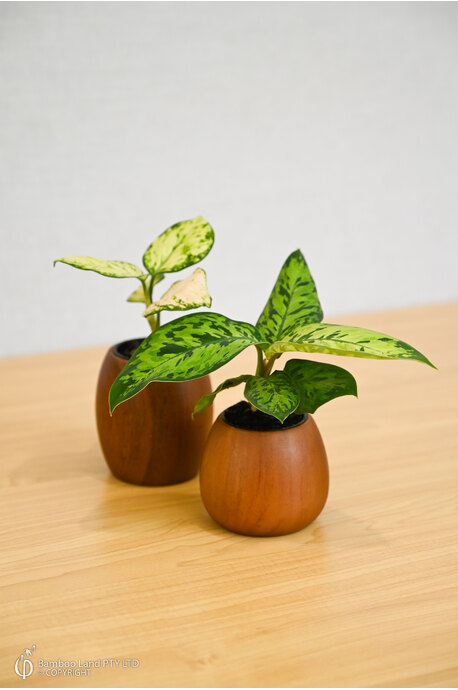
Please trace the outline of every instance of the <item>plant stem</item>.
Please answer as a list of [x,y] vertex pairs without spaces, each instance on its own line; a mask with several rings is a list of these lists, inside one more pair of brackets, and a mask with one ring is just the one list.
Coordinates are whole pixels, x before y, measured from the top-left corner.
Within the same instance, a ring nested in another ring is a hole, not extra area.
[[142,284],[144,296],[144,300],[145,304],[147,307],[151,305],[152,301],[151,299],[151,295],[147,285],[146,279],[141,279],[140,277],[140,280]]
[[[152,288],[153,278],[151,278],[151,285],[148,289],[147,279],[140,279],[143,287],[144,299],[146,307],[150,306],[152,302]],[[152,331],[156,330],[158,323],[158,316],[154,315],[151,315],[146,317]]]
[[151,331],[155,331],[157,327],[157,319],[155,315],[151,315],[146,317],[151,329]]
[[267,360],[264,366],[264,371],[263,376],[267,378],[271,372],[272,369],[275,361],[280,355],[280,353],[274,355],[269,359]]
[[255,375],[258,376],[263,376],[264,367],[263,352],[261,348],[262,347],[256,346],[257,352],[257,365]]
[[271,372],[273,366],[275,361],[282,353],[277,353],[268,359],[264,359],[262,348],[260,346],[256,346],[257,352],[257,365],[255,375],[262,377],[267,378]]

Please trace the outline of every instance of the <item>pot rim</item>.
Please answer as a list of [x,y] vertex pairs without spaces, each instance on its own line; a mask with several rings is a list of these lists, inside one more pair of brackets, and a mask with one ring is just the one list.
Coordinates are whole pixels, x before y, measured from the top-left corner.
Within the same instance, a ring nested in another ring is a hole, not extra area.
[[248,429],[241,427],[229,422],[225,418],[225,413],[228,408],[224,410],[218,415],[217,420],[221,420],[221,422],[228,426],[236,429],[239,431],[250,433],[270,433],[285,432],[296,429],[298,427],[304,424],[311,419],[311,415],[308,413],[304,413],[301,420],[292,425],[285,428],[269,429],[256,428]]

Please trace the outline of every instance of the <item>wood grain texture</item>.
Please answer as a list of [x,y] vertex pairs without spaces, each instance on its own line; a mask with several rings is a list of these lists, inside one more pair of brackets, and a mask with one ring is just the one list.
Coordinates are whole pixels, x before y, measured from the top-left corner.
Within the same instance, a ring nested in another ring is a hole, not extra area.
[[97,384],[96,401],[96,417],[99,439],[107,464],[117,478],[127,482],[149,486],[160,486],[179,483],[190,479],[197,475],[206,439],[212,423],[212,409],[207,410],[193,420],[192,412],[198,400],[212,391],[209,376],[181,383],[156,382],[151,384],[137,395],[116,408],[111,417],[109,412],[108,397],[112,383],[128,361],[117,354],[113,348],[109,348],[103,360]]
[[237,533],[257,537],[277,536],[292,533],[304,528],[316,518],[324,507],[328,493],[329,477],[326,453],[320,433],[312,416],[308,415],[304,423],[288,429],[272,431],[250,431],[229,426],[219,415],[211,431],[204,451],[200,473],[201,498],[210,515],[222,526]]
[[[0,482],[1,585],[0,590],[0,672],[3,685],[31,686],[13,673],[14,661],[26,645],[37,644],[36,658],[52,659],[140,658],[139,669],[94,670],[89,678],[50,678],[33,674],[35,686],[299,686],[444,687],[458,684],[457,602],[458,368],[457,360],[458,304],[339,317],[340,322],[386,331],[420,348],[439,368],[438,372],[416,363],[317,357],[346,367],[358,378],[359,398],[341,398],[322,407],[314,414],[326,447],[330,468],[330,493],[323,513],[307,528],[294,534],[262,540],[240,536],[218,527],[201,504],[197,479],[172,487],[141,487],[118,482],[108,471],[98,445],[93,408],[94,388],[104,348],[0,360],[1,477]],[[215,375],[214,383],[254,367],[257,356],[248,350]],[[215,414],[241,398],[241,388],[218,395]]]

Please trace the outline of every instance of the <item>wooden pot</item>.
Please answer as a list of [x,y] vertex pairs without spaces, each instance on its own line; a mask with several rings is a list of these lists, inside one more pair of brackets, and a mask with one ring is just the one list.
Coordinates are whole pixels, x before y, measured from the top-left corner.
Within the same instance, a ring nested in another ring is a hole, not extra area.
[[273,536],[291,533],[302,529],[316,518],[324,507],[328,495],[329,477],[326,453],[320,433],[311,415],[306,415],[304,421],[291,428],[271,431],[253,431],[234,427],[225,422],[224,413],[217,418],[209,435],[201,464],[200,481],[202,500],[207,510],[216,522],[231,531],[251,536]]
[[137,395],[117,407],[111,418],[109,413],[108,398],[111,385],[142,340],[138,339],[121,343],[109,349],[104,359],[99,376],[96,394],[96,415],[98,434],[103,453],[110,469],[117,478],[134,484],[154,486],[176,484],[190,479],[197,474],[205,442],[212,423],[212,412],[210,408],[192,420],[191,415],[194,406],[201,396],[211,392],[209,376],[185,382],[153,382]]

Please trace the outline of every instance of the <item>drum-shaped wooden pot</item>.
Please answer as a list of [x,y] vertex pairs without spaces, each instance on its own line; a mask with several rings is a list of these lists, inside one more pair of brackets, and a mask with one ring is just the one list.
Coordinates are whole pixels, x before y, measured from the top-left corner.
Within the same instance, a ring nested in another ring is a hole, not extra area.
[[117,407],[110,418],[108,398],[111,385],[143,339],[137,339],[120,343],[109,349],[103,362],[98,381],[96,396],[96,416],[99,439],[107,464],[114,475],[121,480],[135,484],[154,486],[175,484],[191,479],[198,471],[206,439],[212,423],[212,410],[208,409],[193,420],[191,416],[194,406],[201,396],[212,392],[209,377],[179,383],[153,382],[137,395]]
[[224,413],[217,418],[208,437],[200,470],[200,481],[202,500],[207,510],[214,520],[229,530],[249,536],[272,536],[288,534],[302,529],[314,520],[323,509],[328,495],[329,479],[327,456],[320,433],[311,415],[304,415],[300,423],[290,428],[271,431],[255,431],[235,427],[225,422]]

